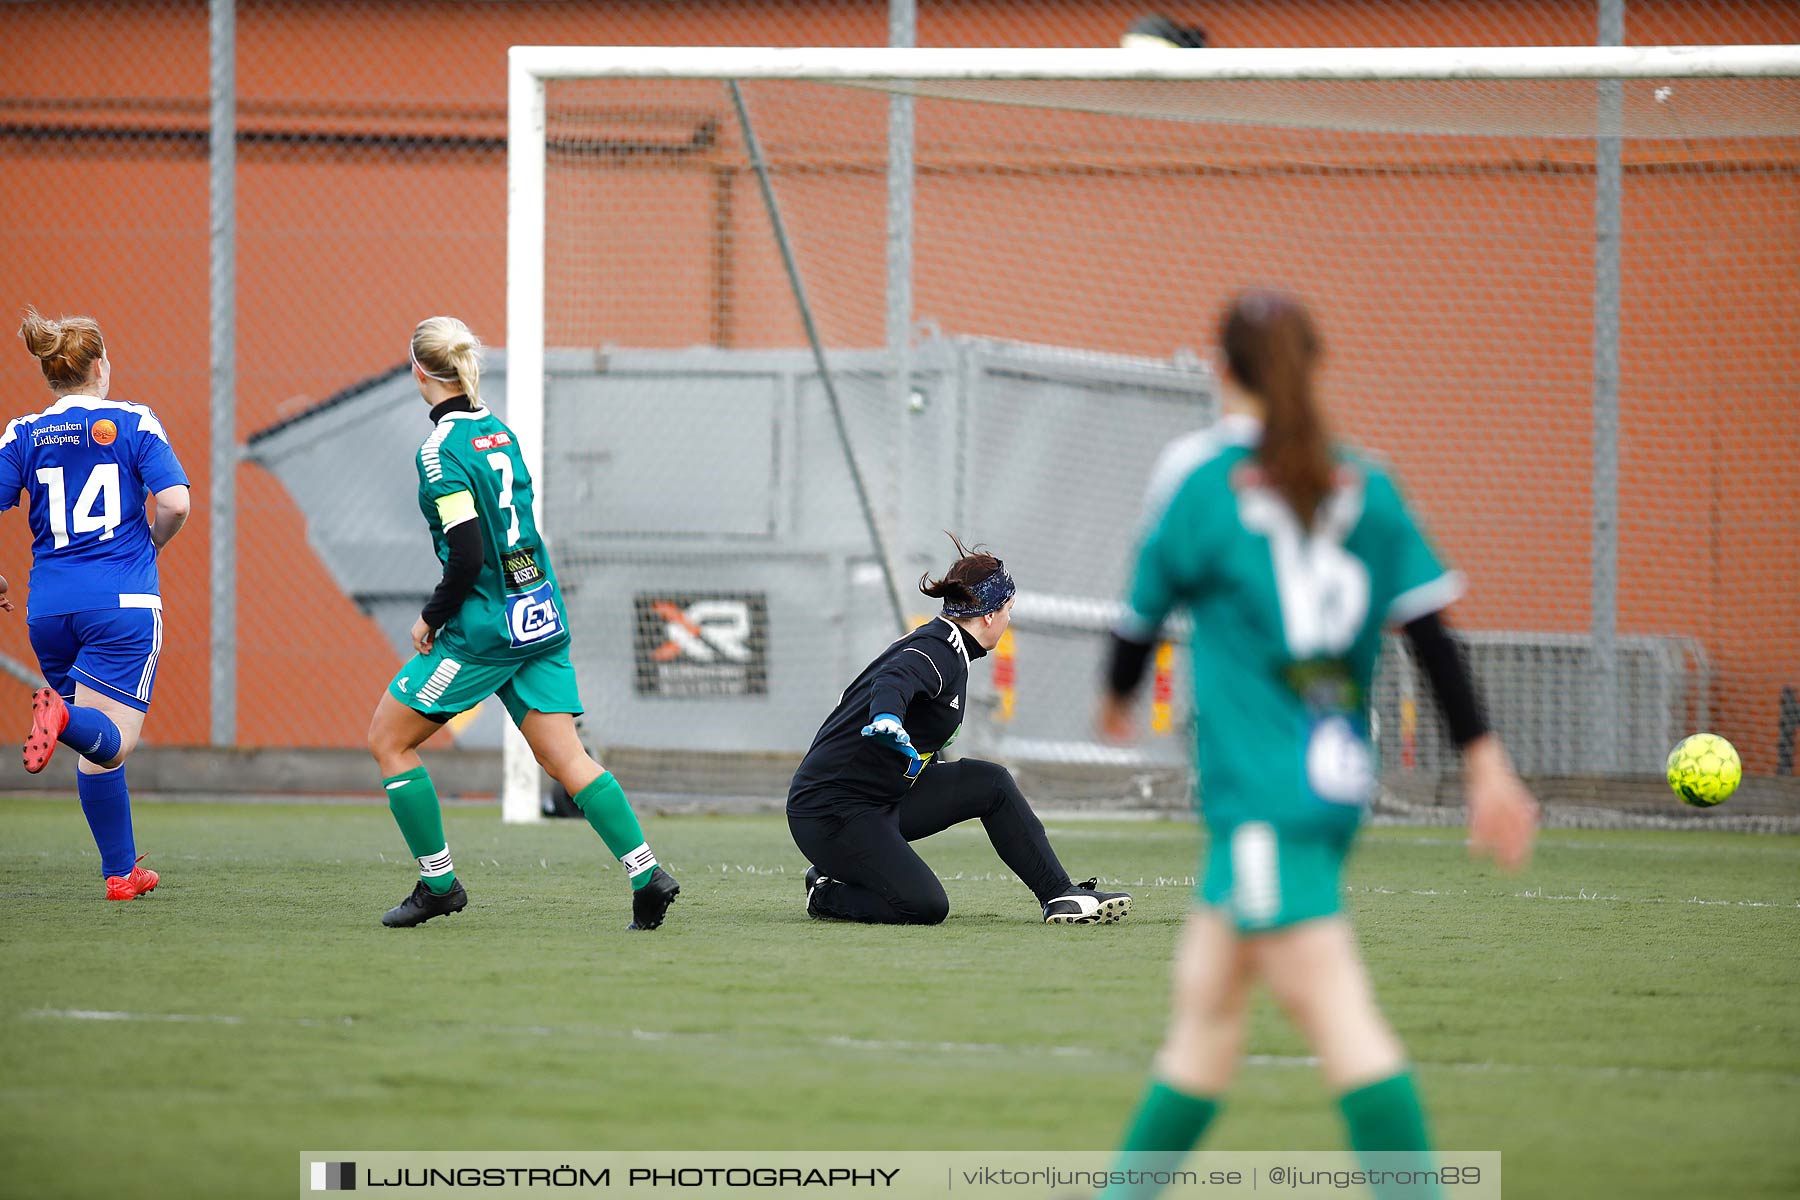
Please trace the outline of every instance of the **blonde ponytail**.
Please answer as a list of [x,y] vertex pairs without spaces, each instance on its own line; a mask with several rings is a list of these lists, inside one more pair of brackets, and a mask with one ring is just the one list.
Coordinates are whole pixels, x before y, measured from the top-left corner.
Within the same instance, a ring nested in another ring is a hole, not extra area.
[[411,345],[413,359],[428,376],[441,382],[455,383],[472,402],[479,403],[479,391],[482,343],[463,321],[449,316],[436,316],[422,321],[416,326]]

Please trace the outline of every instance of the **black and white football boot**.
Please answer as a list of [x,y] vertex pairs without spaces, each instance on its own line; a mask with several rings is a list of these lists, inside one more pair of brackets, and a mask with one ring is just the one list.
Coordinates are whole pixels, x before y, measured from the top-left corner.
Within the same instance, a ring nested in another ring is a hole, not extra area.
[[1131,906],[1131,896],[1124,892],[1110,892],[1097,890],[1097,878],[1093,878],[1044,903],[1043,907],[1045,924],[1103,924],[1116,923],[1128,914]]
[[809,866],[804,877],[806,896],[805,904],[807,915],[815,919],[826,919],[814,907],[813,902],[816,891],[821,885],[832,882],[830,878],[822,873],[817,866]]

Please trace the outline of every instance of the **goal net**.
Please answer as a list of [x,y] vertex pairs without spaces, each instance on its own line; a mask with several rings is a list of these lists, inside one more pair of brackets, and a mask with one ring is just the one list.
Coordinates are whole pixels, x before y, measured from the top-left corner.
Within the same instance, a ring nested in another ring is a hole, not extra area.
[[[1021,590],[1012,635],[975,669],[959,752],[1007,761],[1036,800],[1181,804],[1190,788],[1185,663],[1173,628],[1133,747],[1101,745],[1089,729],[1107,630],[1117,612],[1148,468],[1166,441],[1216,418],[1213,333],[1225,299],[1248,283],[1290,288],[1313,308],[1327,346],[1322,385],[1336,434],[1391,461],[1444,554],[1471,583],[1452,618],[1466,632],[1494,720],[1529,775],[1653,781],[1672,742],[1700,727],[1727,735],[1760,780],[1790,771],[1800,672],[1799,314],[1792,302],[1800,253],[1800,48],[1238,51],[767,50],[517,47],[511,57],[506,413],[536,463],[544,522],[568,599],[590,744],[635,794],[780,802],[792,769],[842,689],[889,640],[936,610],[916,586],[954,555],[946,530],[1001,555]],[[1454,762],[1427,693],[1396,644],[1374,701],[1389,787],[1427,797]],[[543,780],[517,739],[508,744],[507,818],[535,815]]]

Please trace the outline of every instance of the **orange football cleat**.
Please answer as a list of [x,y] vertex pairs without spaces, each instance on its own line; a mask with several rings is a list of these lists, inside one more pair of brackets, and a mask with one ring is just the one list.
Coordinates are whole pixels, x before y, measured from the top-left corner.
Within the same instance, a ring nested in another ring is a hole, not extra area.
[[106,882],[106,898],[110,901],[132,900],[155,889],[159,882],[158,872],[135,865],[128,877],[107,877]]
[[32,699],[33,717],[31,730],[22,749],[23,766],[30,773],[39,773],[47,766],[58,744],[58,739],[67,726],[69,715],[66,703],[54,689],[46,686],[35,690]]

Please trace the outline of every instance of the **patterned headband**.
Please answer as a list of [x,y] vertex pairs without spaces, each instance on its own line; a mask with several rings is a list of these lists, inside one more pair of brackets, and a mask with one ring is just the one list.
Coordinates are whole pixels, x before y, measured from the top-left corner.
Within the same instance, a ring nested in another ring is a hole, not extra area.
[[1006,573],[1002,564],[985,578],[970,586],[973,597],[967,604],[956,604],[946,598],[941,612],[947,617],[965,617],[984,616],[998,611],[1015,595],[1016,587],[1011,577]]

